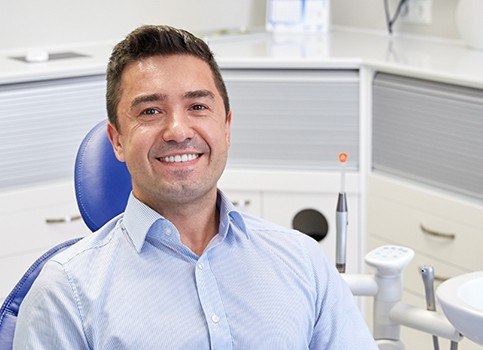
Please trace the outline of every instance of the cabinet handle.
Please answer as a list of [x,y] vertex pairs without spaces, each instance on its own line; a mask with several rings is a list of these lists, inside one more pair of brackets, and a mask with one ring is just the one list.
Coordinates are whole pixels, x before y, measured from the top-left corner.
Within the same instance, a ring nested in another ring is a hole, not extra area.
[[449,279],[449,277],[439,276],[440,275],[436,275],[435,274],[434,279],[436,282],[440,282],[440,283],[444,282]]
[[242,200],[240,201],[232,201],[233,206],[243,208],[249,206],[251,204],[250,200]]
[[420,228],[423,233],[433,236],[438,237],[444,238],[448,239],[453,240],[455,239],[456,235],[452,233],[444,233],[435,231],[428,229],[422,224],[420,224]]
[[74,215],[72,216],[68,216],[61,218],[46,218],[45,221],[48,224],[52,224],[65,223],[74,221],[82,219],[80,215]]

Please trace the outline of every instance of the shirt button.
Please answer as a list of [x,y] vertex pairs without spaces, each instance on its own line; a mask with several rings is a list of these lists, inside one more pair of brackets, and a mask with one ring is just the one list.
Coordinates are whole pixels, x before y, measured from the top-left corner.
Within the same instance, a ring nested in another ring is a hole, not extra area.
[[172,233],[172,231],[169,227],[165,227],[164,229],[164,233],[167,235],[171,235]]
[[203,270],[204,267],[202,263],[198,263],[198,268],[201,270]]
[[214,314],[213,314],[211,318],[213,322],[214,324],[215,322],[215,324],[219,322],[219,320],[220,320],[218,315]]

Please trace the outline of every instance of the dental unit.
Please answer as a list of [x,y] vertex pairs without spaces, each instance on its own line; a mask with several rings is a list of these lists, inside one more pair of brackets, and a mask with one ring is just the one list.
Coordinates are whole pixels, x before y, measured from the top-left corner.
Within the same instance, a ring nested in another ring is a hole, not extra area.
[[[346,265],[345,258],[347,239],[347,218],[348,212],[344,183],[345,171],[343,167],[341,179],[342,184],[338,199],[336,210],[336,266],[341,275],[350,288],[354,296],[369,296],[374,297],[373,315],[373,335],[380,350],[404,350],[405,346],[400,338],[400,330],[401,326],[409,327],[432,335],[434,350],[439,350],[439,344],[438,337],[449,339],[451,343],[451,350],[457,350],[458,342],[463,339],[463,335],[478,344],[483,345],[483,336],[480,338],[464,334],[467,329],[457,328],[447,319],[445,307],[443,306],[444,315],[436,312],[436,300],[434,290],[434,269],[429,266],[420,266],[420,271],[424,284],[427,308],[423,309],[402,302],[403,284],[402,274],[405,268],[414,257],[414,251],[410,248],[389,245],[376,248],[367,254],[365,258],[365,263],[375,270],[375,274],[345,274]],[[483,310],[478,315],[479,328],[483,334]],[[341,153],[338,160],[343,166],[347,159],[347,154]],[[451,279],[443,283],[438,290],[438,297],[443,305],[439,291]],[[481,279],[483,282],[483,271]]]

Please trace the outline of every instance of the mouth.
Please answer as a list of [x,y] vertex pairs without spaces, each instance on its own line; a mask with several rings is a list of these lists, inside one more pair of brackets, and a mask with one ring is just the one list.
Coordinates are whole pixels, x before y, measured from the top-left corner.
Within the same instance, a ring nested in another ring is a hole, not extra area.
[[164,163],[183,163],[192,161],[202,156],[202,154],[198,153],[191,153],[187,154],[183,154],[173,155],[162,157],[158,157],[157,160]]

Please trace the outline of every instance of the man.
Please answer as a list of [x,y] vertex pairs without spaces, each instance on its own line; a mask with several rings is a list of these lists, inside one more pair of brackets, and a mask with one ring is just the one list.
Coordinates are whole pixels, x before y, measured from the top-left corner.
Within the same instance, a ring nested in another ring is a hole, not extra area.
[[132,178],[133,190],[123,215],[112,220],[97,232],[56,256],[47,263],[22,305],[18,321],[14,346],[18,349],[372,349],[376,348],[349,290],[333,267],[327,261],[318,243],[307,236],[238,212],[217,188],[217,182],[224,169],[230,142],[231,111],[225,86],[211,52],[203,41],[184,31],[165,26],[145,26],[134,31],[114,48],[107,70],[107,106],[109,121],[107,130],[117,158],[126,163]]

